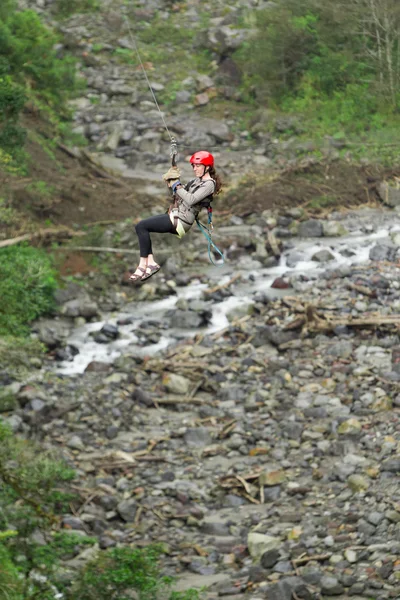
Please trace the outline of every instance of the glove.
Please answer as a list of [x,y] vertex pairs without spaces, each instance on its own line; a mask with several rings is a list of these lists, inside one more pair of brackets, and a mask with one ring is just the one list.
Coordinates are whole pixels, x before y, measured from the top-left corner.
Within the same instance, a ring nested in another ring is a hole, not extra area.
[[182,185],[180,181],[179,180],[175,182],[169,187],[171,187],[174,194],[176,193],[176,191],[177,187]]
[[176,181],[180,179],[181,174],[180,169],[177,167],[172,167],[162,176],[164,181],[168,183],[172,180]]

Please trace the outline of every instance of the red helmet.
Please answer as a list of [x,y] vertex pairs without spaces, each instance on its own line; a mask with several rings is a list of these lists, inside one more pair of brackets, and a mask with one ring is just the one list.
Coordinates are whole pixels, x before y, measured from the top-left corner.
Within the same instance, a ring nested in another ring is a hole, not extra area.
[[214,166],[214,159],[213,155],[206,151],[198,151],[191,156],[190,161],[191,164],[201,164],[205,166],[212,167]]

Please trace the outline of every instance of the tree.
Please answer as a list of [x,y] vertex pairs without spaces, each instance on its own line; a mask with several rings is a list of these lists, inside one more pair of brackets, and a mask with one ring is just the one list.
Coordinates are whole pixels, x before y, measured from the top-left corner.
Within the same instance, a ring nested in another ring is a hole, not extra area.
[[350,7],[358,16],[360,27],[360,33],[364,42],[365,55],[373,66],[380,86],[380,91],[389,101],[394,108],[397,103],[400,90],[400,6],[398,0],[352,0]]

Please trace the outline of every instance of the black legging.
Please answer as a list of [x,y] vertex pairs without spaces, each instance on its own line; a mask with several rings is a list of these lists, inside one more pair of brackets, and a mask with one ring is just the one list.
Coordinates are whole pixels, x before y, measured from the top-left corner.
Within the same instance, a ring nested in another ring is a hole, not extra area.
[[136,225],[135,229],[138,236],[140,251],[140,257],[146,258],[149,254],[153,254],[152,249],[152,244],[149,232],[176,234],[176,230],[170,219],[168,213],[147,218],[141,221]]

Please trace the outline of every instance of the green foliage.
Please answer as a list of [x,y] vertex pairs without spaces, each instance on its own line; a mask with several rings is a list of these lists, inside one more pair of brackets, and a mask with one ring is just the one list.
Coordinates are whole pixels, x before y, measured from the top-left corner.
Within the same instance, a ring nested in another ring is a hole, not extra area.
[[[309,136],[332,134],[340,127],[348,133],[355,133],[381,127],[382,116],[392,112],[396,108],[394,84],[398,85],[396,96],[400,95],[400,77],[393,83],[385,70],[382,49],[379,55],[374,32],[369,32],[361,5],[353,4],[345,11],[336,3],[322,3],[317,0],[283,0],[273,6],[258,12],[256,35],[236,52],[235,58],[242,67],[244,74],[243,91],[247,100],[257,99],[286,112],[300,114],[307,127]],[[385,47],[387,61],[392,60],[393,71],[400,75],[400,59],[396,49],[400,42],[399,36],[393,38],[393,47]],[[393,13],[393,22],[386,25],[395,32],[396,23],[400,23],[400,9]]]
[[6,600],[23,600],[22,591],[22,587],[17,568],[12,561],[6,548],[0,542],[0,598]]
[[0,55],[6,58],[8,62],[10,73],[30,90],[37,92],[51,104],[57,103],[60,110],[65,104],[65,100],[69,98],[78,86],[75,67],[75,60],[71,57],[58,57],[54,46],[58,41],[58,37],[40,21],[39,16],[33,11],[28,10],[20,12],[11,12],[3,26],[3,35],[0,35]]
[[[4,483],[0,490],[0,494],[5,494],[6,498],[2,497],[1,506],[12,505],[12,498],[19,497],[23,502],[18,509],[13,506],[13,522],[21,532],[21,529],[29,530],[36,521],[33,517],[33,513],[41,519],[51,519],[53,512],[58,509],[64,500],[70,498],[57,489],[57,485],[67,482],[75,477],[75,473],[62,461],[55,460],[50,452],[44,452],[35,444],[14,436],[10,428],[0,421],[0,482]],[[7,526],[6,522],[1,522],[5,517],[5,513],[1,513],[0,526]]]
[[28,192],[36,194],[40,197],[46,199],[50,198],[54,192],[54,187],[47,184],[47,182],[39,180],[29,184],[26,188]]
[[[127,547],[118,547],[104,552],[94,548],[93,558],[70,578],[59,578],[62,561],[74,558],[86,547],[95,546],[97,539],[69,531],[47,531],[57,515],[70,509],[62,505],[62,498],[72,501],[68,496],[68,482],[75,477],[74,471],[35,444],[14,435],[9,427],[0,421],[0,538],[0,599],[27,600],[54,600],[56,590],[61,591],[65,600],[129,600],[132,590],[136,591],[140,600],[156,600],[161,594],[170,600],[199,600],[200,596],[196,590],[189,590],[183,593],[170,592],[171,578],[162,576],[158,562],[163,547],[157,545],[142,549]],[[45,543],[37,543],[32,531],[42,532]],[[39,577],[31,578],[32,572],[39,573]]]
[[50,312],[54,308],[53,294],[57,286],[55,276],[49,257],[44,251],[27,246],[14,246],[0,250],[0,296],[2,300],[0,308],[0,335],[26,335],[29,331],[29,323],[43,314]]
[[336,196],[328,195],[323,195],[314,198],[308,202],[307,202],[306,206],[308,209],[312,209],[318,212],[324,209],[331,208],[341,203]]
[[257,22],[258,32],[254,40],[243,47],[236,55],[242,64],[247,63],[249,77],[248,82],[259,87],[259,91],[279,101],[288,95],[296,93],[305,75],[310,75],[317,94],[329,95],[365,74],[367,68],[363,61],[355,60],[354,54],[361,49],[358,39],[349,29],[348,20],[344,22],[342,15],[338,14],[334,7],[327,7],[311,0],[301,3],[291,0],[285,0],[283,3],[262,11]]
[[128,589],[133,589],[139,592],[141,600],[155,600],[159,587],[157,562],[160,552],[155,548],[150,548],[143,550],[129,548],[114,548],[101,554],[94,560],[87,564],[73,592],[72,598],[80,598],[80,600],[110,600],[114,598],[121,600],[127,600],[128,597],[124,594]]
[[169,600],[200,600],[200,592],[194,589],[190,589],[184,592],[172,592],[169,598]]
[[53,8],[57,15],[62,18],[66,18],[76,13],[94,12],[99,10],[101,6],[99,0],[56,0],[55,4]]
[[16,406],[17,402],[16,399],[15,394],[10,391],[6,388],[0,388],[0,412],[7,412],[13,410]]
[[51,568],[57,565],[62,560],[68,560],[74,557],[82,550],[82,546],[92,546],[96,544],[96,538],[88,536],[82,536],[72,532],[61,532],[55,533],[47,545],[41,546],[34,546],[32,554],[33,561],[30,567],[34,566]]
[[12,225],[18,221],[18,216],[16,211],[12,207],[8,205],[7,201],[5,199],[0,197],[0,225]]
[[[25,94],[21,86],[13,82],[12,78],[6,74],[6,66],[3,62],[0,54],[0,148],[10,156],[15,155],[14,150],[23,146],[25,139],[25,130],[18,125],[18,117],[23,108],[25,101]],[[0,27],[0,36],[1,34],[1,25]]]
[[128,547],[114,548],[100,554],[86,565],[67,598],[67,600],[130,600],[129,590],[135,590],[139,595],[140,600],[155,600],[160,596],[160,592],[164,590],[164,596],[171,600],[199,600],[199,593],[195,590],[189,590],[183,593],[173,592],[168,593],[168,588],[172,582],[171,578],[161,576],[158,561],[161,551],[160,546],[154,545],[144,549],[140,549]]
[[32,364],[38,363],[40,358],[44,353],[45,349],[44,345],[37,339],[25,338],[10,336],[0,336],[0,369],[5,371],[15,379],[23,379],[32,367]]
[[32,10],[18,11],[15,0],[7,0],[1,3],[0,12],[0,152],[0,166],[4,166],[9,170],[15,168],[15,164],[23,164],[25,157],[21,151],[25,142],[26,133],[19,123],[19,118],[27,98],[47,108],[56,107],[58,119],[68,117],[67,100],[77,93],[83,86],[83,81],[77,78],[76,61],[72,56],[58,56],[56,48],[59,37],[42,23],[38,15]]

